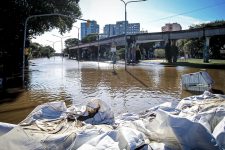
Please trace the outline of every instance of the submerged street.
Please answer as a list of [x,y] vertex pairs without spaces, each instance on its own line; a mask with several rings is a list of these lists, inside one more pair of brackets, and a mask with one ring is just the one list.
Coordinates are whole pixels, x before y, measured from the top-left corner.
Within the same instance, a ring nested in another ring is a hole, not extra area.
[[[181,79],[181,75],[200,71],[200,69],[180,66],[178,67],[166,67],[157,63],[143,63],[133,66],[128,66],[126,72],[124,69],[124,64],[118,62],[115,66],[115,72],[113,72],[113,64],[106,62],[95,62],[91,61],[79,62],[65,58],[57,57],[51,57],[50,59],[46,58],[34,59],[30,61],[30,65],[26,75],[26,90],[24,91],[12,101],[0,104],[0,122],[18,123],[24,119],[37,105],[47,102],[54,101],[64,101],[69,105],[81,106],[86,104],[88,100],[95,98],[101,99],[109,105],[114,113],[117,115],[127,112],[134,113],[139,112],[168,101],[177,103],[180,99],[196,94],[182,90]],[[225,86],[224,78],[225,74],[225,70],[213,69],[205,69],[215,81],[213,88],[224,92]]]

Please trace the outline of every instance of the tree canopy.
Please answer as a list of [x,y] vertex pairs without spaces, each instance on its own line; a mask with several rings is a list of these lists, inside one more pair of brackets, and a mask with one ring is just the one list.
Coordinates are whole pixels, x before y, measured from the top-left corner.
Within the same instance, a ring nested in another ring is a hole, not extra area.
[[[192,58],[202,58],[203,56],[203,50],[205,41],[204,38],[199,38],[201,39],[190,39],[178,40],[178,46],[182,55],[185,53],[189,54]],[[222,54],[221,56],[220,52],[221,48],[225,45],[225,37],[224,35],[222,36],[214,36],[210,38],[209,51],[210,49],[210,58],[219,59],[221,59]],[[207,23],[199,24],[190,26],[190,29],[204,28],[211,27],[218,27],[225,26],[225,21],[223,20],[219,20],[221,21],[216,21]]]
[[50,46],[42,46],[41,44],[37,43],[31,43],[30,46],[30,55],[29,57],[37,58],[38,57],[48,57],[52,56],[55,52],[55,50]]
[[[0,28],[7,33],[14,29],[16,30],[23,31],[25,21],[28,16],[44,14],[50,14],[57,13],[65,15],[70,17],[55,16],[37,17],[30,19],[28,23],[28,27],[29,35],[38,35],[42,34],[47,31],[49,31],[55,28],[59,28],[61,33],[63,33],[71,29],[72,27],[72,23],[76,21],[76,19],[80,17],[81,15],[80,9],[78,4],[79,0],[49,0],[45,1],[35,0],[10,0],[5,4],[2,0],[0,10],[1,19],[5,21],[3,21]],[[8,19],[3,19],[1,18],[6,18]],[[21,34],[16,33],[19,35]]]
[[203,28],[204,26],[204,28],[209,27],[216,27],[225,26],[225,21],[223,20],[219,20],[215,21],[207,23],[197,24],[189,26],[189,29]]
[[69,17],[58,16],[54,16],[36,17],[32,18],[28,21],[26,33],[27,31],[27,35],[26,39],[29,39],[36,35],[40,35],[47,31],[50,31],[55,28],[58,28],[61,34],[72,29],[72,25],[77,19],[81,17],[81,12],[78,4],[79,0],[10,0],[6,1],[0,1],[0,16],[1,20],[0,27],[0,44],[1,42],[0,51],[2,53],[4,53],[5,57],[10,57],[13,61],[8,60],[14,64],[11,66],[17,67],[15,66],[20,65],[19,67],[20,69],[23,62],[23,50],[22,50],[24,38],[23,39],[24,31],[25,21],[29,16],[46,14],[56,14],[54,13],[62,14]]
[[64,53],[69,53],[69,49],[70,47],[74,47],[74,46],[78,45],[79,41],[77,38],[72,38],[65,40],[65,47],[67,48],[64,49]]
[[81,40],[82,43],[87,43],[96,41],[98,38],[98,34],[90,34],[88,35]]

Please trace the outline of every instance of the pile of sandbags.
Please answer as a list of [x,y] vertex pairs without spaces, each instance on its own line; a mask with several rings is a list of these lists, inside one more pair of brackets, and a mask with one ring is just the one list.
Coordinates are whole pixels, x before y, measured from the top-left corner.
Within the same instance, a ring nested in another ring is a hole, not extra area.
[[86,106],[77,107],[73,106],[67,108],[64,102],[60,101],[47,103],[40,105],[33,110],[22,122],[17,125],[13,125],[5,123],[0,123],[0,141],[1,149],[57,149],[77,149],[81,150],[94,149],[125,149],[129,150],[140,149],[175,149],[225,149],[225,95],[221,95],[213,94],[209,92],[205,92],[204,94],[185,98],[180,101],[178,105],[175,106],[168,102],[136,114],[128,113],[123,114],[114,118],[113,113],[108,105],[103,101],[96,99],[90,100]]

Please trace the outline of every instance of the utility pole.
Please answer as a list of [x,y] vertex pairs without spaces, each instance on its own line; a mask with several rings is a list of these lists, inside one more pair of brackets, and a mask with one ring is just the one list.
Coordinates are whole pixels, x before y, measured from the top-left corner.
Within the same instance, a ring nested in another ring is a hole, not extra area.
[[64,36],[66,37],[60,36],[59,36],[52,34],[52,35],[57,37],[61,39],[61,48],[62,58],[62,62],[63,60],[64,55],[63,50],[63,38],[71,37],[69,36]]
[[127,51],[128,51],[127,48],[128,50],[127,36],[127,7],[126,9],[127,5],[127,4],[135,2],[139,2],[146,1],[148,0],[143,0],[129,1],[125,2],[124,0],[120,0],[124,3],[125,9],[125,70],[127,70],[127,54],[128,56]]
[[[24,33],[23,37],[24,35],[23,42],[22,53],[23,57],[22,62],[23,60],[22,65],[23,63],[22,67],[23,65],[22,70],[22,81],[24,84],[24,77],[25,61],[25,54],[24,56],[25,50],[25,45],[26,39],[27,33],[26,35],[27,29],[27,25],[28,21],[32,18],[40,17],[53,16],[61,16],[69,18],[73,18],[74,17],[58,13],[50,13],[52,14],[48,14],[32,15],[27,17],[24,24]],[[80,20],[86,21],[88,22],[89,20],[78,18],[75,19]]]
[[[47,41],[52,43],[53,49],[54,51],[55,49],[55,45],[54,47],[55,43],[59,42],[61,41],[53,41],[47,40]],[[54,55],[54,60],[55,58],[55,53]]]
[[78,29],[78,38],[77,36],[78,42],[78,54],[77,59],[79,64],[80,56],[79,43],[79,32],[80,28],[76,26],[72,26]]

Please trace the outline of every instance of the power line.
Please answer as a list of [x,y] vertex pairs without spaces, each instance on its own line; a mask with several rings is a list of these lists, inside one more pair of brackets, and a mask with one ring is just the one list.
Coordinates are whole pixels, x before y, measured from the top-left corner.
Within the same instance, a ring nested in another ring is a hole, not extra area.
[[184,12],[177,14],[169,16],[154,20],[153,20],[149,22],[154,22],[163,20],[168,19],[182,15],[191,13],[199,11],[210,8],[215,7],[219,5],[221,5],[225,4],[225,2],[221,2],[223,3],[218,3],[214,5],[210,5],[196,9],[189,11]]

